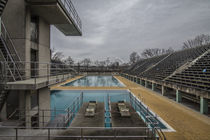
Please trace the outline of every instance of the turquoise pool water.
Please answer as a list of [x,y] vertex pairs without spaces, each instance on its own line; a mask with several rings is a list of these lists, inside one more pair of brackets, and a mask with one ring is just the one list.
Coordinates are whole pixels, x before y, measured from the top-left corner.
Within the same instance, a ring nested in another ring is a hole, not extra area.
[[[59,110],[63,110],[70,106],[74,100],[78,97],[83,93],[83,102],[88,102],[92,100],[94,100],[98,102],[104,102],[105,108],[105,110],[108,110],[108,102],[117,102],[123,100],[130,103],[137,112],[142,119],[146,122],[152,122],[151,127],[153,127],[157,126],[163,129],[167,129],[167,127],[158,119],[156,117],[149,109],[138,100],[136,98],[133,94],[126,90],[83,90],[85,91],[77,90],[53,90],[55,91],[51,91],[51,109],[54,110],[54,109]],[[105,126],[111,127],[110,126],[111,118],[107,117],[111,115],[109,111],[105,111]],[[58,111],[57,114],[61,113],[63,113]],[[152,124],[154,123],[155,125]]]
[[81,87],[124,87],[124,85],[117,80],[117,79],[112,76],[87,76],[83,77],[74,81],[67,83],[61,86],[66,86]]

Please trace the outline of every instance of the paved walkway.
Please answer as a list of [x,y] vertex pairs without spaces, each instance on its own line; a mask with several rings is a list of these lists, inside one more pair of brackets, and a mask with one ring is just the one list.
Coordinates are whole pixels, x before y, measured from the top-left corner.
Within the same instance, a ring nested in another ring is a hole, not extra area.
[[164,132],[168,140],[209,140],[210,138],[210,118],[201,114],[200,113],[193,110],[175,102],[161,95],[156,93],[149,89],[144,88],[144,87],[139,85],[124,78],[119,76],[116,76],[117,80],[118,79],[126,85],[128,89],[130,89],[135,95],[139,97],[139,94],[143,99],[144,103],[154,112],[157,114],[172,127],[177,131],[175,132]]

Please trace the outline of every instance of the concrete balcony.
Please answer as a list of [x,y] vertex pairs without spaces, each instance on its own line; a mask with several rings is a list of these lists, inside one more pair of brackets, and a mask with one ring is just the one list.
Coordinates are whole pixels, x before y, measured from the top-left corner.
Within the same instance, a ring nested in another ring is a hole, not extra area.
[[81,36],[82,34],[82,26],[81,21],[71,1],[69,0],[26,0],[28,5],[30,8],[33,15],[36,15],[41,17],[50,24],[54,25],[62,32],[66,35],[69,36]]

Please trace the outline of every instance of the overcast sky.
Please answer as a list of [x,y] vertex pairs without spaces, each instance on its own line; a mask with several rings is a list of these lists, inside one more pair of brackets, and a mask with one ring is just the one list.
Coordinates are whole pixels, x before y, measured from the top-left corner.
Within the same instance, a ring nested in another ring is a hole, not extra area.
[[83,35],[81,37],[65,36],[53,26],[51,29],[51,47],[63,52],[65,56],[70,56],[77,60],[85,58],[90,58],[93,60],[101,60],[108,57],[115,58],[115,57],[127,61],[129,58],[129,54],[135,51],[139,53],[147,48],[166,48],[171,47],[176,50],[181,48],[182,44],[185,40],[190,39],[199,34],[210,34],[210,0],[72,0],[73,3],[82,21],[83,30],[82,31]]

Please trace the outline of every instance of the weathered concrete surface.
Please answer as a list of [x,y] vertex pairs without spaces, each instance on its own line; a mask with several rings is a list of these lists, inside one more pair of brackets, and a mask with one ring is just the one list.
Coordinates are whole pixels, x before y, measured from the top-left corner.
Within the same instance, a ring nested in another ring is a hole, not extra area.
[[64,81],[70,78],[72,76],[69,74],[65,74],[67,75],[63,75],[53,76],[49,77],[49,81],[47,77],[43,78],[33,78],[26,80],[19,81],[13,82],[8,82],[5,88],[8,90],[31,90],[43,88],[48,86],[63,82]]
[[117,103],[111,103],[111,107],[112,111],[111,110],[112,118],[112,126],[115,127],[146,127],[145,123],[141,119],[134,109],[133,108],[129,103],[126,103],[126,107],[128,108],[131,115],[130,117],[121,117],[120,113],[117,107]]
[[153,91],[145,88],[122,77],[118,76],[117,78],[123,82],[137,97],[140,92],[142,98],[143,97],[145,102],[144,102],[151,110],[157,114],[164,120],[172,127],[177,131],[175,132],[164,132],[165,134],[167,139],[172,140],[208,140],[210,137],[210,118],[207,117],[203,115],[198,112],[196,112],[189,108],[177,103],[176,102],[169,99],[160,95],[161,94],[154,94],[157,93]]
[[85,111],[88,105],[88,103],[83,103],[83,104],[79,111],[72,122],[70,126],[73,127],[104,127],[104,103],[102,103],[98,102],[96,108],[96,112],[94,117],[85,117]]

